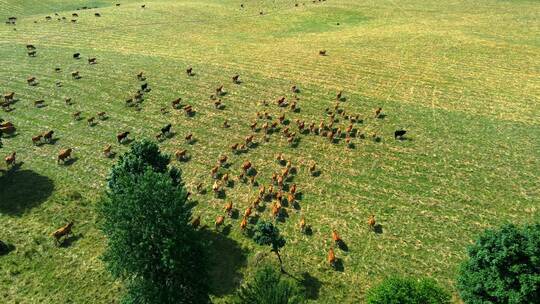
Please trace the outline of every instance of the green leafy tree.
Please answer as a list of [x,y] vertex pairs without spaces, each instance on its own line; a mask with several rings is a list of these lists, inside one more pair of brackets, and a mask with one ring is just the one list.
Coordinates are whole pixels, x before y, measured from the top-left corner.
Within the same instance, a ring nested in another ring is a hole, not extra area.
[[486,230],[473,245],[468,248],[469,259],[462,264],[458,280],[458,288],[461,296],[465,303],[507,303],[511,304],[526,303],[540,303],[540,223],[529,225],[520,228],[511,224],[505,225],[496,230]]
[[368,291],[366,299],[366,303],[371,304],[445,304],[450,303],[450,297],[449,293],[440,287],[438,285],[434,280],[425,278],[420,280],[418,280],[411,278],[391,277],[386,279],[381,283]]
[[150,142],[134,143],[129,152],[121,157],[119,163],[113,167],[109,180],[106,196],[98,206],[101,228],[108,240],[108,246],[102,257],[112,275],[116,278],[122,279],[126,284],[127,292],[123,299],[124,303],[150,304],[157,303],[208,303],[207,268],[205,262],[205,249],[197,232],[190,224],[192,205],[187,201],[188,193],[182,185],[179,171],[167,169],[168,157],[160,153],[156,145]]
[[249,282],[240,287],[237,296],[235,300],[235,304],[299,304],[305,302],[304,291],[300,287],[296,281],[286,278],[272,267],[266,265],[257,271],[253,279]]
[[280,253],[280,249],[285,245],[286,241],[280,234],[280,230],[269,221],[259,221],[255,227],[254,240],[257,244],[262,245],[271,246],[271,251],[275,253],[279,261],[281,273],[285,273],[282,260]]

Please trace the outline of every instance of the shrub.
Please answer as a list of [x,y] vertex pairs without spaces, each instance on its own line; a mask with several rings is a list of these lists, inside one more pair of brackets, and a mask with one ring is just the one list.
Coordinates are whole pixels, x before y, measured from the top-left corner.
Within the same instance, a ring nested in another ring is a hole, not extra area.
[[303,290],[301,289],[296,281],[286,278],[280,273],[270,266],[266,265],[257,271],[254,277],[251,281],[240,287],[235,303],[238,304],[297,304],[305,302]]
[[508,223],[497,230],[486,230],[473,245],[468,248],[469,259],[462,264],[458,280],[458,289],[463,300],[467,303],[538,303],[540,296],[540,224],[525,226],[520,228]]
[[123,303],[208,303],[207,269],[205,262],[205,249],[197,233],[190,224],[192,206],[187,200],[187,190],[181,185],[179,170],[167,170],[168,158],[160,153],[156,145],[148,142],[134,144],[131,150],[121,158],[118,164],[113,167],[109,180],[109,187],[104,198],[97,207],[101,222],[100,226],[108,241],[108,246],[102,257],[113,277],[122,279],[126,284],[127,292],[123,299]]
[[366,303],[371,304],[443,304],[450,303],[450,295],[433,280],[429,279],[424,279],[418,280],[410,278],[394,277],[390,277],[375,287],[369,290],[367,296]]

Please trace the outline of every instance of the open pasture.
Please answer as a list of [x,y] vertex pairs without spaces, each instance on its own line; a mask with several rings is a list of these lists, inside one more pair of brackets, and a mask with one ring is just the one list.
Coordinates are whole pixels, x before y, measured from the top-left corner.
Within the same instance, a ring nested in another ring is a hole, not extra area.
[[[108,144],[117,156],[127,150],[129,145],[116,142],[118,133],[128,131],[131,139],[153,138],[169,123],[173,134],[159,143],[162,150],[172,155],[186,149],[188,160],[171,162],[182,170],[185,183],[198,203],[195,214],[211,229],[229,200],[240,214],[257,199],[259,187],[238,180],[242,164],[248,159],[257,171],[256,182],[269,188],[272,175],[286,168],[275,159],[280,152],[294,169],[284,187],[298,186],[294,203],[284,204],[279,227],[288,241],[282,253],[286,269],[295,276],[305,278],[313,303],[359,303],[369,287],[392,274],[434,277],[456,295],[454,279],[467,246],[483,229],[507,222],[522,223],[540,219],[540,37],[540,7],[536,1],[327,0],[323,2],[272,0],[233,1],[229,0],[159,1],[114,1],[0,0],[0,20],[17,17],[15,24],[0,25],[0,94],[15,92],[13,103],[0,114],[1,119],[14,123],[17,133],[2,136],[1,160],[16,150],[17,169],[9,172],[5,162],[0,163],[0,239],[16,246],[13,252],[0,258],[0,298],[9,303],[110,303],[117,299],[122,286],[110,278],[99,258],[106,241],[96,227],[94,205],[102,193],[114,157],[105,157],[103,150]],[[275,260],[265,249],[257,246],[240,229],[241,218],[226,218],[224,237],[215,241],[220,250],[213,258],[213,300],[224,303],[261,259]],[[336,112],[333,127],[341,129],[342,137],[331,140],[313,132],[301,133],[295,120],[328,126],[331,118],[329,112]],[[221,155],[227,155],[230,166],[219,168],[218,175],[229,174],[233,183],[220,198],[211,193],[215,181],[210,173]],[[337,230],[348,248],[334,248],[341,267],[334,271],[325,261],[332,243],[332,229]],[[70,243],[57,248],[50,234],[71,220],[75,222]],[[272,202],[263,202],[253,218],[271,218]],[[276,122],[281,115],[286,119],[265,140],[263,124]],[[255,142],[243,152],[233,153],[230,145],[243,143],[252,134]],[[34,145],[31,137],[54,129],[53,139]],[[142,101],[126,104],[146,82],[148,86]],[[71,160],[57,162],[59,151],[72,148]],[[346,129],[357,114],[350,146],[346,142]],[[303,217],[313,233],[302,234],[298,224]],[[366,221],[373,213],[378,228],[371,232]],[[407,129],[404,140],[394,139],[395,130]],[[285,128],[296,133],[292,144],[284,133]],[[289,106],[279,107],[276,101],[284,96]],[[191,106],[195,114],[187,116],[182,106]],[[256,113],[267,112],[271,119],[257,118]],[[223,84],[223,95],[210,99]],[[309,169],[314,163],[320,174],[311,174]],[[182,97],[177,110],[170,104]],[[334,111],[336,102],[345,115]],[[143,70],[145,81],[136,77]],[[335,95],[343,90],[341,102]],[[196,190],[201,182],[205,191]],[[239,74],[238,84],[231,79]],[[192,133],[191,143],[184,138]],[[79,121],[72,117],[80,111]]]

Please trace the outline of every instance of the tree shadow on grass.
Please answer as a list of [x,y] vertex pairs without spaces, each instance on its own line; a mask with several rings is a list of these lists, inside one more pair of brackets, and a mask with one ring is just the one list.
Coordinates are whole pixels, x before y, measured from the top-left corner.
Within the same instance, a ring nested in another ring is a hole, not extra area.
[[306,297],[311,300],[316,300],[319,296],[319,292],[322,285],[321,281],[307,272],[303,272],[301,275],[301,280],[300,278],[299,282],[304,288],[306,293]]
[[0,213],[15,216],[20,216],[25,212],[32,208],[37,206],[47,200],[54,190],[54,184],[52,180],[33,171],[29,170],[11,170],[4,174],[0,174]]
[[210,272],[210,290],[213,295],[220,296],[233,293],[239,286],[242,280],[242,274],[240,270],[247,265],[247,250],[243,249],[235,240],[231,239],[224,235],[208,229],[200,230],[202,240],[203,239],[208,242],[209,246],[208,250],[209,254]]

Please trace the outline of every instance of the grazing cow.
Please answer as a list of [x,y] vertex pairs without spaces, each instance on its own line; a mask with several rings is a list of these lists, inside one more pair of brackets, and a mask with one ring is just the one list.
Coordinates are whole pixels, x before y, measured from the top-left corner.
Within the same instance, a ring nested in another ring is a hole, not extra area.
[[251,168],[252,166],[252,165],[250,161],[246,160],[242,165],[242,170],[245,172]]
[[141,86],[141,91],[147,91],[148,89],[148,83],[143,83]]
[[49,21],[50,20],[52,20],[52,17],[50,16],[46,16],[45,19]]
[[116,136],[118,144],[119,143],[121,143],[125,141],[130,133],[129,131],[125,131],[127,132],[118,133]]
[[310,164],[309,171],[312,176],[315,175],[316,171],[316,163],[313,163],[311,166]]
[[254,135],[249,135],[251,136],[247,136],[245,139],[245,145],[248,146],[252,144],[253,142]]
[[219,166],[214,166],[211,170],[211,177],[215,179],[217,179],[218,175],[217,175],[219,168]]
[[95,117],[91,117],[87,119],[87,124],[90,126],[94,126],[95,124]]
[[33,145],[40,145],[42,141],[42,135],[40,134],[36,136],[34,136],[32,137],[32,141]]
[[5,157],[5,162],[8,167],[14,166],[16,162],[16,152],[12,152],[11,154]]
[[77,13],[72,13],[72,17],[79,17]]
[[96,64],[97,63],[97,59],[95,58],[89,58],[88,61],[88,63],[92,65],[92,64]]
[[275,202],[272,207],[272,214],[274,218],[280,217],[279,216],[281,209],[281,204],[279,202]]
[[144,75],[144,71],[143,73],[142,71],[136,75],[138,80],[143,81],[146,79]]
[[224,211],[225,209],[225,211],[228,215],[230,217],[232,216],[233,206],[233,205],[232,201],[229,201],[225,206]]
[[167,124],[167,125],[161,128],[161,134],[164,136],[168,135],[169,134],[170,134],[172,126],[172,124]]
[[106,158],[110,158],[112,154],[111,152],[112,150],[112,146],[110,145],[108,145],[103,149],[103,153]]
[[247,218],[252,214],[252,209],[253,208],[249,207],[245,210],[244,215],[244,217]]
[[192,143],[194,139],[193,135],[194,134],[190,133],[189,134],[185,136],[185,141],[188,143]]
[[182,98],[178,98],[174,100],[171,103],[171,105],[173,109],[177,109],[180,105],[182,100]]
[[45,101],[43,100],[35,100],[37,101],[33,101],[35,102],[33,103],[35,107],[40,108],[45,106],[44,102],[45,104]]
[[300,229],[302,233],[304,233],[306,228],[306,223],[304,217],[302,217],[299,224]]
[[332,233],[332,238],[335,243],[339,243],[343,241],[342,240],[337,231],[335,230],[333,230]]
[[407,131],[405,130],[396,130],[394,133],[395,140],[396,139],[403,139],[405,134],[406,134]]
[[299,93],[300,90],[299,89],[296,85],[293,85],[291,88],[292,93]]
[[243,232],[246,228],[247,226],[247,218],[244,216],[240,224],[240,228]]
[[295,195],[297,188],[296,184],[292,184],[290,188],[290,193],[293,195]]
[[74,222],[72,221],[67,224],[53,232],[52,235],[54,238],[57,244],[60,244],[60,239],[63,237],[67,238],[72,231],[72,226],[73,228]]
[[217,181],[215,181],[212,187],[212,189],[214,193],[214,194],[218,194],[221,189],[220,183]]
[[326,50],[319,50],[319,55],[324,56],[326,56]]
[[16,132],[16,128],[13,126],[9,126],[5,127],[0,127],[0,138],[2,134],[14,134]]
[[78,21],[76,19],[72,19],[70,20],[72,23],[76,23]]
[[43,138],[47,143],[51,143],[51,142],[53,138],[54,131],[52,130],[47,131],[42,133]]
[[37,80],[36,77],[31,77],[27,78],[27,81],[28,85],[33,86],[37,84]]
[[75,112],[72,114],[72,117],[76,120],[80,120],[81,118],[81,112],[79,111]]
[[225,220],[224,216],[218,216],[215,221],[215,224],[216,230],[221,226],[224,224],[224,218]]
[[187,159],[187,150],[183,149],[185,150],[178,150],[175,152],[175,156],[178,161],[183,161]]
[[376,224],[375,217],[374,215],[370,215],[367,222],[368,224],[368,226],[370,230],[374,230]]
[[33,51],[28,51],[27,53],[29,57],[35,57],[37,53],[35,50],[31,50]]
[[232,147],[230,147],[233,153],[236,153],[238,150],[239,144],[237,143],[234,144],[230,146]]
[[183,107],[183,109],[186,115],[190,116],[191,115],[195,112],[194,111],[191,105],[187,105]]
[[382,109],[380,106],[375,112],[375,118],[379,118],[382,111]]
[[81,78],[79,72],[80,71],[75,71],[71,73],[71,75],[73,79],[77,79]]
[[107,116],[106,112],[98,112],[97,115],[100,120],[104,120],[108,117]]
[[4,94],[4,100],[7,102],[9,102],[13,101],[15,93],[16,92],[12,92]]
[[330,266],[335,267],[336,261],[337,261],[333,247],[332,249],[331,247],[328,253],[327,260],[330,265]]
[[338,100],[338,101],[342,99],[343,93],[343,91],[339,91],[336,96],[336,100]]
[[236,75],[232,77],[232,79],[233,83],[238,84],[240,83],[239,79],[240,75]]
[[222,105],[223,107],[221,99],[218,100],[214,102],[214,107],[217,109],[222,109]]
[[94,15],[96,17],[101,17],[101,14],[96,12]]
[[70,148],[66,149],[62,149],[59,153],[57,159],[57,163],[60,163],[60,161],[64,162],[67,160],[65,159],[71,158],[72,149]]
[[201,220],[201,216],[199,216],[193,220],[191,224],[194,229],[195,227],[195,229],[199,227],[200,225]]
[[10,127],[14,127],[13,123],[9,121],[5,122],[0,123],[0,127],[5,128]]
[[225,165],[228,159],[227,155],[221,155],[218,160],[218,165],[222,166]]
[[80,59],[80,53],[74,53],[73,56],[74,59]]
[[193,69],[194,68],[190,67],[186,69],[186,72],[187,76],[193,76]]
[[142,9],[146,8],[146,5],[145,4],[140,6],[142,7],[140,8],[144,8]]

